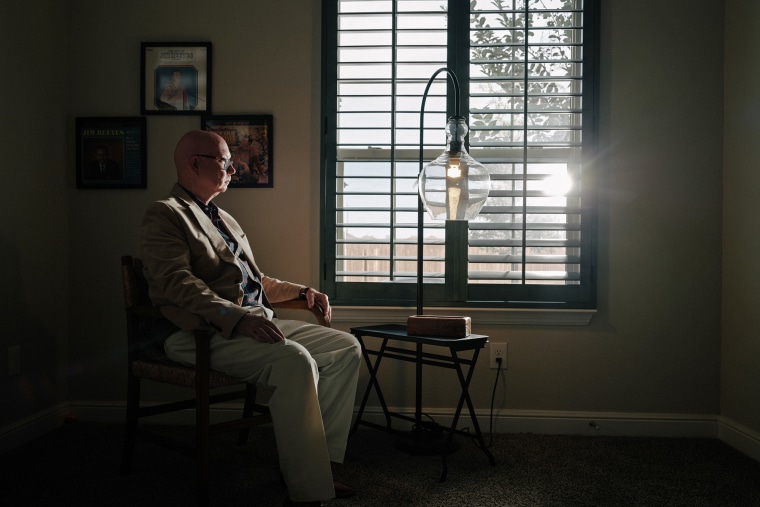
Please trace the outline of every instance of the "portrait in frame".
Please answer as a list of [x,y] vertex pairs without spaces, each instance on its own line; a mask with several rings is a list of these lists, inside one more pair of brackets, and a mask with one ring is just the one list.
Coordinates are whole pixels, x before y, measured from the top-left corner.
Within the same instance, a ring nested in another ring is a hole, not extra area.
[[75,119],[76,139],[76,187],[81,189],[92,188],[147,188],[146,151],[146,117],[83,117]]
[[273,115],[215,115],[202,117],[202,129],[216,133],[226,140],[231,153],[235,172],[232,178],[229,188],[273,188]]
[[144,42],[141,46],[141,114],[172,115],[190,115],[209,114],[211,110],[211,42],[178,43]]

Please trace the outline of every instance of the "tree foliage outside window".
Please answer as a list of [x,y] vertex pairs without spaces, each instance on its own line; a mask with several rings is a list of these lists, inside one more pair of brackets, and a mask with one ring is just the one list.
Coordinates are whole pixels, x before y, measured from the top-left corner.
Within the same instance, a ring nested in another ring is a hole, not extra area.
[[[322,244],[325,288],[336,304],[404,305],[415,301],[417,218],[420,119],[424,120],[424,163],[436,158],[445,146],[444,126],[453,112],[453,89],[444,76],[431,86],[425,112],[420,112],[422,94],[431,75],[444,66],[456,74],[462,91],[458,107],[469,123],[469,153],[490,170],[492,187],[486,204],[478,217],[468,223],[468,234],[447,238],[445,224],[426,218],[423,235],[425,296],[426,305],[466,306],[592,308],[595,304],[595,257],[596,218],[592,164],[595,147],[597,0],[324,0],[323,85],[324,130]],[[464,274],[465,284],[450,284]]]

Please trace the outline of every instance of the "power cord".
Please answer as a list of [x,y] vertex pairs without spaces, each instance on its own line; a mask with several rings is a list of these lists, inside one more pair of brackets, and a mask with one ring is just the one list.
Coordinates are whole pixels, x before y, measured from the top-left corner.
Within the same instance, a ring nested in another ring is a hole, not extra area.
[[421,413],[421,415],[429,419],[429,422],[421,421],[419,425],[415,423],[412,427],[413,430],[440,433],[443,431],[443,427],[438,424],[432,416],[426,413]]
[[[492,392],[491,403],[489,417],[489,442],[485,445],[484,449],[489,449],[492,447],[493,439],[493,419],[495,400],[495,396],[499,378],[502,370],[502,360],[501,356],[496,358],[497,365],[497,369]],[[481,447],[475,438],[475,435],[471,435],[471,438],[476,446],[476,447],[481,448]]]
[[492,444],[493,438],[493,417],[495,400],[495,396],[499,378],[502,370],[502,358],[497,356],[496,360],[498,368],[497,368],[492,394],[490,411],[489,420],[489,445],[485,448],[490,448]]

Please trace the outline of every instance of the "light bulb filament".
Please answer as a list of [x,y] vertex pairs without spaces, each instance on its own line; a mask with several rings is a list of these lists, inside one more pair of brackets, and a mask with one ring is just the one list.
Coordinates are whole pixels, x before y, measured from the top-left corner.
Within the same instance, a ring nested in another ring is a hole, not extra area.
[[450,161],[447,168],[446,175],[447,178],[462,178],[462,171],[460,165],[460,157],[456,156],[451,156]]

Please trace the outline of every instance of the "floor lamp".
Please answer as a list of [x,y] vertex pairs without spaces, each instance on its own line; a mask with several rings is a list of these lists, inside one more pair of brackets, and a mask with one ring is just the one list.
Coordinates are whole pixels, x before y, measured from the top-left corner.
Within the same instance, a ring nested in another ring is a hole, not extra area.
[[[441,68],[434,73],[428,82],[423,95],[420,113],[420,135],[417,225],[417,314],[407,319],[407,333],[411,335],[460,338],[470,334],[469,317],[442,316],[425,316],[423,310],[424,210],[428,212],[433,220],[446,220],[447,259],[449,256],[449,243],[465,249],[458,254],[460,259],[467,254],[467,221],[476,217],[485,203],[490,190],[490,177],[487,169],[468,154],[465,148],[465,140],[468,130],[465,119],[459,113],[459,85],[456,75],[447,68]],[[447,144],[442,154],[423,168],[424,136],[424,113],[428,92],[434,80],[441,72],[446,72],[454,87],[455,115],[449,118],[446,126]],[[396,443],[399,448],[413,454],[447,454],[457,447],[452,438],[446,438],[435,423],[428,424],[421,421],[421,408],[418,404],[415,415],[416,425],[410,433],[401,437]],[[421,390],[421,361],[417,360],[417,391]],[[468,283],[466,270],[457,277],[460,283]],[[419,391],[416,400],[422,399]],[[447,268],[447,277],[451,276]]]

